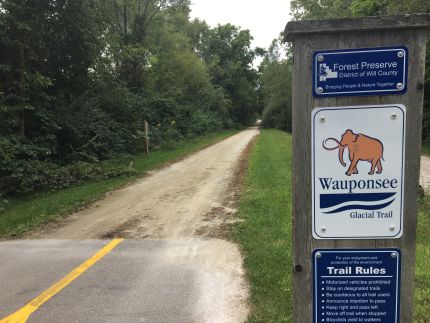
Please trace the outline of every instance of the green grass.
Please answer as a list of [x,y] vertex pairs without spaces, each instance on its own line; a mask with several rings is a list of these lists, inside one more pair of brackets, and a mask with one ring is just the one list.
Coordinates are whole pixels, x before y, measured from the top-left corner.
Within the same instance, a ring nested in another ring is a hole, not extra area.
[[248,172],[245,181],[245,186],[239,206],[239,214],[245,221],[238,225],[233,231],[234,238],[239,241],[244,253],[244,261],[251,287],[251,296],[250,300],[252,312],[248,322],[290,322],[292,317],[292,278],[290,274],[292,266],[291,233],[291,136],[283,132],[274,130],[262,130],[250,156]]
[[8,238],[19,235],[40,225],[48,222],[59,216],[65,215],[77,210],[103,197],[106,192],[120,188],[135,179],[141,177],[150,170],[179,159],[202,148],[219,141],[237,132],[233,130],[229,130],[194,139],[186,143],[182,143],[176,148],[169,150],[164,150],[156,151],[148,156],[143,154],[138,156],[117,158],[105,163],[104,167],[117,167],[121,165],[127,168],[132,160],[134,172],[128,176],[90,182],[53,192],[48,192],[32,197],[24,199],[11,200],[4,211],[0,212],[0,238]]
[[[292,279],[291,275],[292,261],[291,239],[292,235],[291,202],[291,135],[275,130],[262,130],[251,154],[249,162],[249,167],[245,181],[245,187],[240,201],[239,212],[244,222],[237,224],[233,232],[234,237],[241,245],[244,255],[244,261],[251,287],[251,314],[248,322],[292,322]],[[418,222],[417,253],[414,317],[414,323],[430,323],[430,199],[428,195],[421,204]]]
[[430,156],[430,142],[423,142],[422,145],[422,153],[427,156]]
[[424,198],[421,204],[420,210],[418,218],[417,232],[416,257],[417,257],[416,264],[415,289],[414,318],[414,323],[426,323],[430,322],[430,197],[429,195]]

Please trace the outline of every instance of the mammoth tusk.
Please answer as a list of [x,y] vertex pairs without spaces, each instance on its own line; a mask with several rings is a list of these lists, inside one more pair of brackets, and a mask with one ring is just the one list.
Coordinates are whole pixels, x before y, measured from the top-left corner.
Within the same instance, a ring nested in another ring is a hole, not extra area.
[[[340,142],[337,139],[333,138],[327,138],[329,139],[325,139],[322,144],[323,148],[327,150],[335,150],[342,146]],[[337,146],[331,148],[326,146],[328,141],[331,141],[329,140],[336,142]]]

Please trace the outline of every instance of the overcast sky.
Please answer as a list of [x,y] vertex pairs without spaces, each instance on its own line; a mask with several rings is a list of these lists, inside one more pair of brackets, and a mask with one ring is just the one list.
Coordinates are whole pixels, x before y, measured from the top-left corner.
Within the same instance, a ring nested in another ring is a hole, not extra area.
[[191,17],[205,20],[212,28],[218,24],[230,23],[242,27],[242,29],[249,29],[254,38],[253,47],[261,47],[268,48],[272,40],[277,37],[284,29],[286,24],[290,18],[289,14],[290,8],[290,0],[191,0],[192,4],[192,8]]

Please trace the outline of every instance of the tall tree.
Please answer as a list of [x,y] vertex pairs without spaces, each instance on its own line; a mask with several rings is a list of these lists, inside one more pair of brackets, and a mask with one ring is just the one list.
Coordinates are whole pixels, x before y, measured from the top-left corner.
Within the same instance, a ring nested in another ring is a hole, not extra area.
[[262,125],[265,127],[273,127],[291,132],[292,128],[292,62],[291,55],[288,49],[279,38],[274,40],[265,55],[260,67],[261,80],[260,95],[264,108],[262,114]]
[[148,36],[158,17],[162,16],[171,8],[180,8],[187,11],[190,2],[189,0],[110,0],[98,2],[111,25],[107,32],[110,39],[109,47],[107,49],[112,56],[114,60],[120,76],[123,81],[127,83],[129,88],[137,92],[144,86],[144,79],[145,69],[149,63],[150,51],[150,45],[147,40]]
[[1,1],[0,22],[0,112],[1,133],[17,134],[23,138],[29,137],[28,124],[41,121],[42,116],[46,114],[46,106],[49,99],[46,92],[51,83],[51,79],[41,72],[41,66],[46,57],[43,38],[46,22],[46,13],[49,6],[44,2],[36,2],[21,0]]
[[248,30],[241,30],[237,27],[230,24],[225,24],[203,32],[198,51],[208,66],[212,78],[215,84],[223,88],[228,98],[231,102],[230,113],[233,122],[246,125],[254,121],[257,108],[256,85],[257,87],[257,72],[251,67],[256,54],[251,48],[252,37]]

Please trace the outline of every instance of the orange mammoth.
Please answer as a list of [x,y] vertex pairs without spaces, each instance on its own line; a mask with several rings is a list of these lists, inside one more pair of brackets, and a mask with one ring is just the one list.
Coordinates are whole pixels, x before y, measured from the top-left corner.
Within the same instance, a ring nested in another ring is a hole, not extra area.
[[[344,150],[347,147],[349,151],[349,158],[351,162],[346,175],[350,176],[353,174],[358,174],[357,165],[359,161],[366,161],[371,163],[371,168],[368,174],[372,176],[375,172],[376,167],[377,169],[377,173],[381,174],[383,170],[381,160],[385,160],[383,158],[384,147],[380,140],[361,134],[356,134],[351,130],[349,129],[343,134],[340,142],[334,138],[329,138],[323,141],[323,148],[327,150],[334,150],[339,149],[339,160],[343,167],[347,166],[343,159]],[[326,146],[328,141],[332,140],[337,143],[337,147],[329,148]]]

